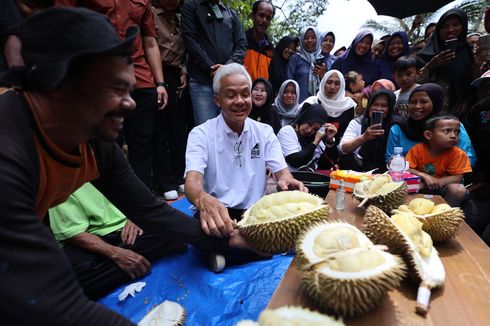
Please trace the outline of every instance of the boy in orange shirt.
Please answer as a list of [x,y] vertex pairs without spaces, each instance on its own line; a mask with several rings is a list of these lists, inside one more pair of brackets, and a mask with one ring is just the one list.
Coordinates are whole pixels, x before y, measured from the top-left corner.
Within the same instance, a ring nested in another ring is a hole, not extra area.
[[411,148],[406,157],[410,165],[409,172],[420,177],[423,185],[422,191],[434,194],[440,194],[452,206],[460,206],[467,195],[467,190],[461,182],[464,174],[472,171],[469,159],[465,152],[460,149],[456,146],[459,138],[460,128],[460,122],[455,116],[439,116],[431,118],[427,121],[424,136],[426,141],[418,144]]

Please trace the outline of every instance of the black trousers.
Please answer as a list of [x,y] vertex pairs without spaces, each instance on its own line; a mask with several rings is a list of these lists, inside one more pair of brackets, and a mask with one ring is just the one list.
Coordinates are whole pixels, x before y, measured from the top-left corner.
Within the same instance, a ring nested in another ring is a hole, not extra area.
[[167,90],[169,101],[167,107],[163,110],[156,112],[155,119],[155,128],[153,144],[154,148],[153,173],[153,180],[154,190],[158,193],[163,193],[168,191],[177,189],[178,185],[183,184],[183,176],[185,168],[185,153],[188,135],[189,131],[192,126],[187,126],[188,105],[190,106],[188,89],[179,92],[178,87],[180,84],[180,69],[165,65],[164,70],[164,78],[169,86]]
[[154,133],[155,113],[157,109],[157,96],[155,88],[146,88],[142,89],[135,89],[131,94],[136,103],[136,108],[127,115],[124,122],[124,128],[123,132],[128,148],[129,153],[128,158],[129,162],[135,173],[151,190],[152,188],[153,142]]
[[[102,255],[80,249],[70,245],[66,245],[63,249],[69,260],[81,286],[87,297],[93,300],[97,299],[109,293],[119,286],[123,284],[131,281],[130,277],[111,260]],[[165,241],[160,238],[150,234],[144,234],[138,237],[133,246],[126,246],[122,244],[120,232],[114,232],[100,238],[104,241],[114,246],[124,247],[137,253],[143,256],[151,262],[165,255],[186,251],[187,245]]]

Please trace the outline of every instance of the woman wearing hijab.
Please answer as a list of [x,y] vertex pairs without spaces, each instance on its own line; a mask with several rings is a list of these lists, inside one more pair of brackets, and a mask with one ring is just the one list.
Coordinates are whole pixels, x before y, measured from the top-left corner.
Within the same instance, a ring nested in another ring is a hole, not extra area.
[[269,65],[269,80],[273,86],[274,94],[278,94],[277,93],[282,83],[287,79],[286,74],[288,63],[291,57],[296,51],[299,41],[298,37],[287,36],[283,36],[279,41],[274,50],[274,53],[271,61]]
[[290,125],[284,126],[279,132],[277,136],[281,145],[282,151],[290,170],[291,171],[306,170],[314,172],[318,168],[319,162],[321,162],[322,155],[327,148],[334,146],[333,139],[336,133],[336,128],[332,125],[326,123],[328,117],[326,112],[318,103],[311,106],[300,114],[294,122]]
[[331,67],[336,58],[334,55],[330,54],[335,44],[335,34],[331,31],[329,31],[323,36],[321,44],[321,54],[322,54],[324,58],[324,62],[326,66],[326,71],[330,70]]
[[384,53],[382,58],[375,61],[377,65],[378,64],[380,72],[380,78],[387,79],[391,81],[396,85],[396,83],[393,77],[393,73],[392,68],[396,60],[401,56],[410,54],[409,39],[408,34],[402,31],[400,31],[392,34],[386,43]]
[[[477,77],[477,70],[471,48],[467,41],[466,37],[468,26],[468,21],[466,13],[460,9],[455,8],[449,10],[443,14],[437,23],[435,30],[427,41],[426,46],[418,53],[418,57],[427,64],[422,68],[419,83],[430,82],[439,84],[444,90],[445,97],[442,109],[444,113],[450,113],[461,117],[464,112],[470,103],[468,96],[471,92],[470,82]],[[453,45],[445,42],[452,39],[456,39],[455,44]]]
[[[338,166],[342,169],[350,169],[358,171],[367,171],[378,168],[377,172],[383,172],[386,170],[385,153],[388,135],[393,122],[392,117],[394,107],[396,99],[394,94],[391,90],[381,89],[371,95],[365,111],[363,115],[352,120],[349,124],[340,142],[339,149],[341,153]],[[373,124],[373,112],[381,112],[383,116],[382,123],[377,123]]]
[[270,125],[271,125],[276,135],[282,127],[291,123],[297,116],[299,112],[299,100],[298,100],[300,89],[298,83],[295,81],[290,79],[283,82],[274,101],[272,108],[271,121]]
[[332,65],[332,69],[339,70],[343,75],[351,71],[356,71],[362,75],[367,85],[370,85],[379,78],[379,67],[374,62],[371,53],[371,45],[373,41],[373,34],[367,30],[361,30],[353,40],[350,46],[344,54],[336,59]]
[[[432,117],[439,115],[442,109],[444,98],[443,90],[438,84],[432,83],[426,83],[415,88],[410,94],[408,106],[408,119],[392,126],[389,133],[386,150],[385,161],[388,162],[393,153],[394,147],[403,147],[403,153],[404,157],[410,149],[418,143],[424,141],[424,133],[426,121]],[[472,167],[476,162],[476,157],[475,152],[464,126],[460,123],[460,131],[459,140],[457,146],[465,152],[470,160]]]
[[309,96],[316,94],[320,80],[325,71],[325,66],[323,63],[323,57],[321,54],[321,37],[317,29],[311,26],[306,28],[300,41],[300,52],[292,56],[288,64],[286,76],[287,79],[293,79],[297,81],[300,87],[299,102],[301,102]]
[[249,118],[264,123],[271,125],[271,116],[272,104],[274,99],[274,95],[273,90],[271,83],[267,80],[263,78],[258,78],[253,82],[251,96],[252,94],[252,109]]

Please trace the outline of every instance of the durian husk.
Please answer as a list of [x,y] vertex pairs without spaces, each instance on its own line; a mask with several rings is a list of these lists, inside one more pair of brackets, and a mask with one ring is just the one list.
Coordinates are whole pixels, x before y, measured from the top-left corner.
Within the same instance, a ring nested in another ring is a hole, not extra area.
[[445,277],[445,272],[444,267],[439,257],[437,250],[433,247],[428,257],[423,257],[418,251],[413,241],[406,236],[391,220],[391,218],[378,208],[374,206],[370,206],[365,214],[363,227],[365,233],[374,243],[387,245],[391,253],[402,256],[409,269],[409,274],[417,284],[425,283],[431,289],[443,286]]
[[372,182],[375,182],[376,179],[372,180],[368,180],[357,183],[354,189],[352,196],[357,200],[368,205],[373,205],[388,213],[403,204],[407,196],[408,187],[405,182],[397,182],[398,186],[392,191],[385,194],[378,194],[380,193],[370,194],[367,192]]
[[300,307],[288,306],[272,310],[266,309],[260,315],[258,325],[261,326],[331,326],[341,326],[345,325],[341,320],[337,320],[329,316]]
[[[411,211],[408,212],[412,214],[423,223],[423,230],[429,234],[434,242],[444,242],[456,236],[460,226],[465,217],[463,211],[457,207],[451,207],[449,209],[435,213],[419,215],[416,214]],[[400,207],[392,212],[394,213],[403,212],[407,212],[406,207]]]
[[274,196],[284,196],[288,194],[293,199],[301,200],[301,196],[312,202],[316,202],[316,208],[312,210],[294,216],[257,223],[249,223],[250,214],[258,209],[254,206],[259,204],[260,200],[249,208],[244,214],[242,220],[237,224],[241,234],[253,248],[264,253],[275,254],[286,252],[295,249],[296,242],[301,233],[313,225],[327,221],[329,208],[320,197],[314,195],[298,192],[300,191],[290,191],[265,196],[269,202],[274,202]]
[[185,321],[186,316],[186,312],[184,307],[177,303],[172,301],[165,300],[164,302],[158,305],[145,315],[145,316],[138,324],[138,326],[183,326]]
[[[310,297],[323,309],[347,317],[363,314],[375,308],[383,299],[388,291],[397,286],[405,274],[405,265],[400,258],[378,248],[356,227],[347,223],[339,222],[332,222],[314,226],[303,234],[297,245],[297,255],[295,259],[297,268],[303,272],[301,280],[306,293]],[[362,253],[375,254],[383,260],[381,264],[358,271],[351,271],[339,270],[329,263],[333,261],[337,265],[337,257],[345,257],[355,262],[354,267],[359,269],[359,262],[363,261],[355,254]],[[321,234],[334,237],[322,242],[321,251],[314,252],[314,246],[320,244],[316,240]],[[341,230],[341,232],[331,235],[323,232],[330,231]],[[322,246],[327,244],[332,246]]]

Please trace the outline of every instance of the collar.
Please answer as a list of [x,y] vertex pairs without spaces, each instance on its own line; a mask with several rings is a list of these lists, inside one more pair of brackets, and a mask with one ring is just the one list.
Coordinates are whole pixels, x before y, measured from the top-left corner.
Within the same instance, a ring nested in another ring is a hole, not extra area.
[[[236,135],[238,134],[229,127],[224,119],[222,114],[220,113],[218,117],[218,122],[223,124],[223,128],[226,135],[230,136],[231,135]],[[243,129],[242,134],[243,134],[247,133],[250,128],[251,125],[250,118],[246,117],[248,118],[245,120]]]

